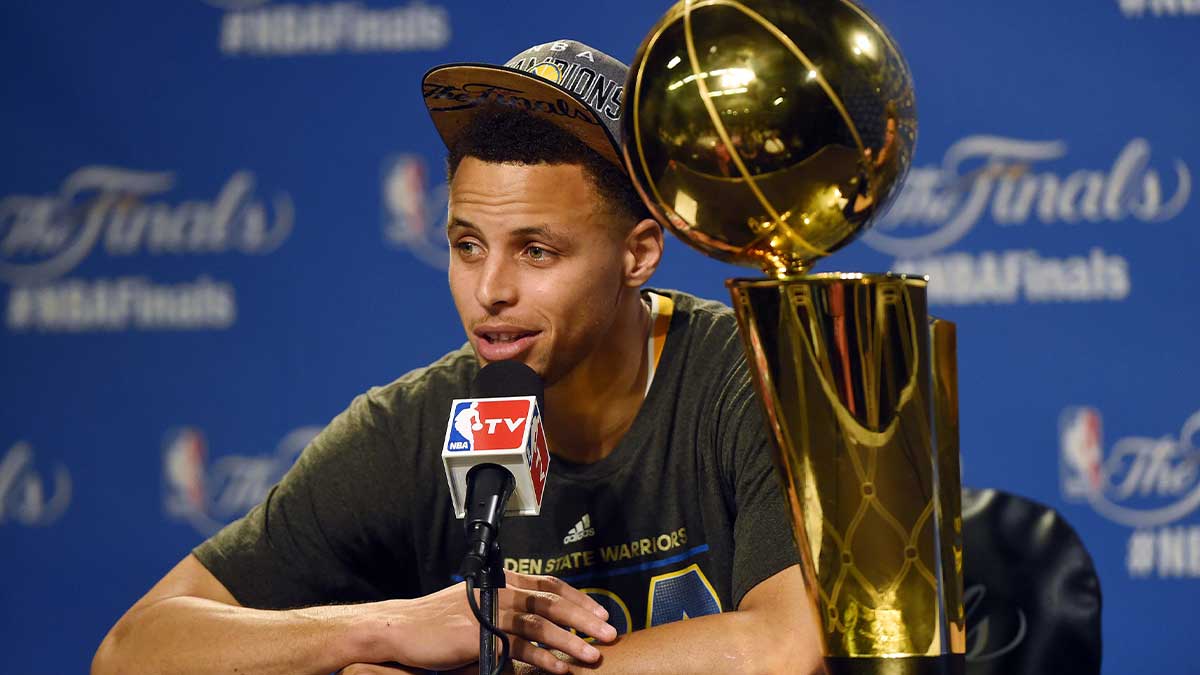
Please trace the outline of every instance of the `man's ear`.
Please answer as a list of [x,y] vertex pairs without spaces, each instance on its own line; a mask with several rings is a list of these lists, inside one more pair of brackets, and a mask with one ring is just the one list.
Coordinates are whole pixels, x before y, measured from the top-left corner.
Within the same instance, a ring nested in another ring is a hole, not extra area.
[[662,258],[664,243],[663,229],[654,219],[644,219],[636,224],[625,237],[625,282],[627,286],[635,288],[643,286],[655,272]]

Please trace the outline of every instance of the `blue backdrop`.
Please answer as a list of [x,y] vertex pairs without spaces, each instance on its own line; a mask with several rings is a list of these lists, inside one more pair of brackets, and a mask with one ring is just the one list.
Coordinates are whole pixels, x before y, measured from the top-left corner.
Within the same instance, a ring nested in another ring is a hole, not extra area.
[[[109,625],[192,546],[256,502],[309,438],[357,393],[430,361],[463,340],[444,281],[442,150],[418,95],[420,74],[438,62],[503,61],[526,46],[562,37],[579,39],[627,61],[667,3],[483,3],[454,0],[282,3],[265,0],[130,0],[120,3],[13,0],[0,7],[0,393],[0,640],[6,673],[82,673]],[[1192,185],[1200,163],[1196,53],[1200,5],[1186,0],[1016,0],[1004,3],[871,1],[868,6],[891,30],[913,67],[921,122],[916,161],[904,194],[884,222],[820,268],[931,273],[936,313],[959,323],[964,482],[1007,489],[1053,505],[1075,525],[1096,560],[1104,591],[1105,673],[1200,673],[1189,639],[1200,588],[1200,372],[1196,355],[1199,234]],[[726,300],[723,279],[748,272],[714,263],[673,240],[655,284]]]

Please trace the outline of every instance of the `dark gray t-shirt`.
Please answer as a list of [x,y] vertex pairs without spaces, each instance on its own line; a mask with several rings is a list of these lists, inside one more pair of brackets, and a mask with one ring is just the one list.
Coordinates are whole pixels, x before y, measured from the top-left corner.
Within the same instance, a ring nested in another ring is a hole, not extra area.
[[[798,562],[784,498],[772,466],[763,418],[750,381],[733,313],[727,307],[677,292],[654,291],[673,298],[675,308],[652,386],[630,429],[608,458],[587,465],[552,459],[540,517],[505,519],[500,540],[509,570],[559,576],[606,606],[614,626],[622,633],[685,618],[736,609],[744,594],[764,579]],[[464,347],[391,383],[362,394],[315,439],[264,502],[194,550],[197,557],[245,607],[280,608],[422,596],[450,585],[466,548],[462,522],[453,516],[440,454],[453,398],[466,398],[478,367],[470,347]]]

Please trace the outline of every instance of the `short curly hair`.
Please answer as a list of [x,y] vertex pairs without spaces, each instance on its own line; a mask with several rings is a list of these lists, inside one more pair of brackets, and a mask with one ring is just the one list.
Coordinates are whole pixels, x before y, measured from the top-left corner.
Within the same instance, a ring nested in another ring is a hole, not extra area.
[[598,195],[618,213],[629,218],[628,226],[652,217],[628,176],[620,168],[604,158],[576,137],[547,119],[507,106],[495,104],[481,107],[449,149],[447,160],[448,179],[452,180],[463,158],[472,157],[488,163],[543,164],[577,164],[583,167]]

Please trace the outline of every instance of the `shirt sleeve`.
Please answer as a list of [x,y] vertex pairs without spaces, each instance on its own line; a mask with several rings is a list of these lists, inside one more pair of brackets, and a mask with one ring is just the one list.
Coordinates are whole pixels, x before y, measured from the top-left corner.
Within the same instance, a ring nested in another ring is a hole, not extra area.
[[267,609],[282,609],[320,604],[359,602],[393,597],[400,589],[390,588],[387,579],[405,578],[405,561],[396,558],[399,551],[411,550],[406,525],[380,515],[409,513],[402,490],[386,490],[379,477],[412,475],[394,448],[383,406],[370,393],[359,396],[310,443],[292,468],[257,507],[193,550],[194,554],[243,606]]
[[728,381],[718,409],[723,413],[720,437],[726,452],[726,475],[733,493],[735,509],[732,598],[734,607],[739,606],[745,594],[761,582],[779,572],[800,562],[782,483],[776,472],[771,455],[771,449],[761,405],[751,383],[748,371],[743,360]]

